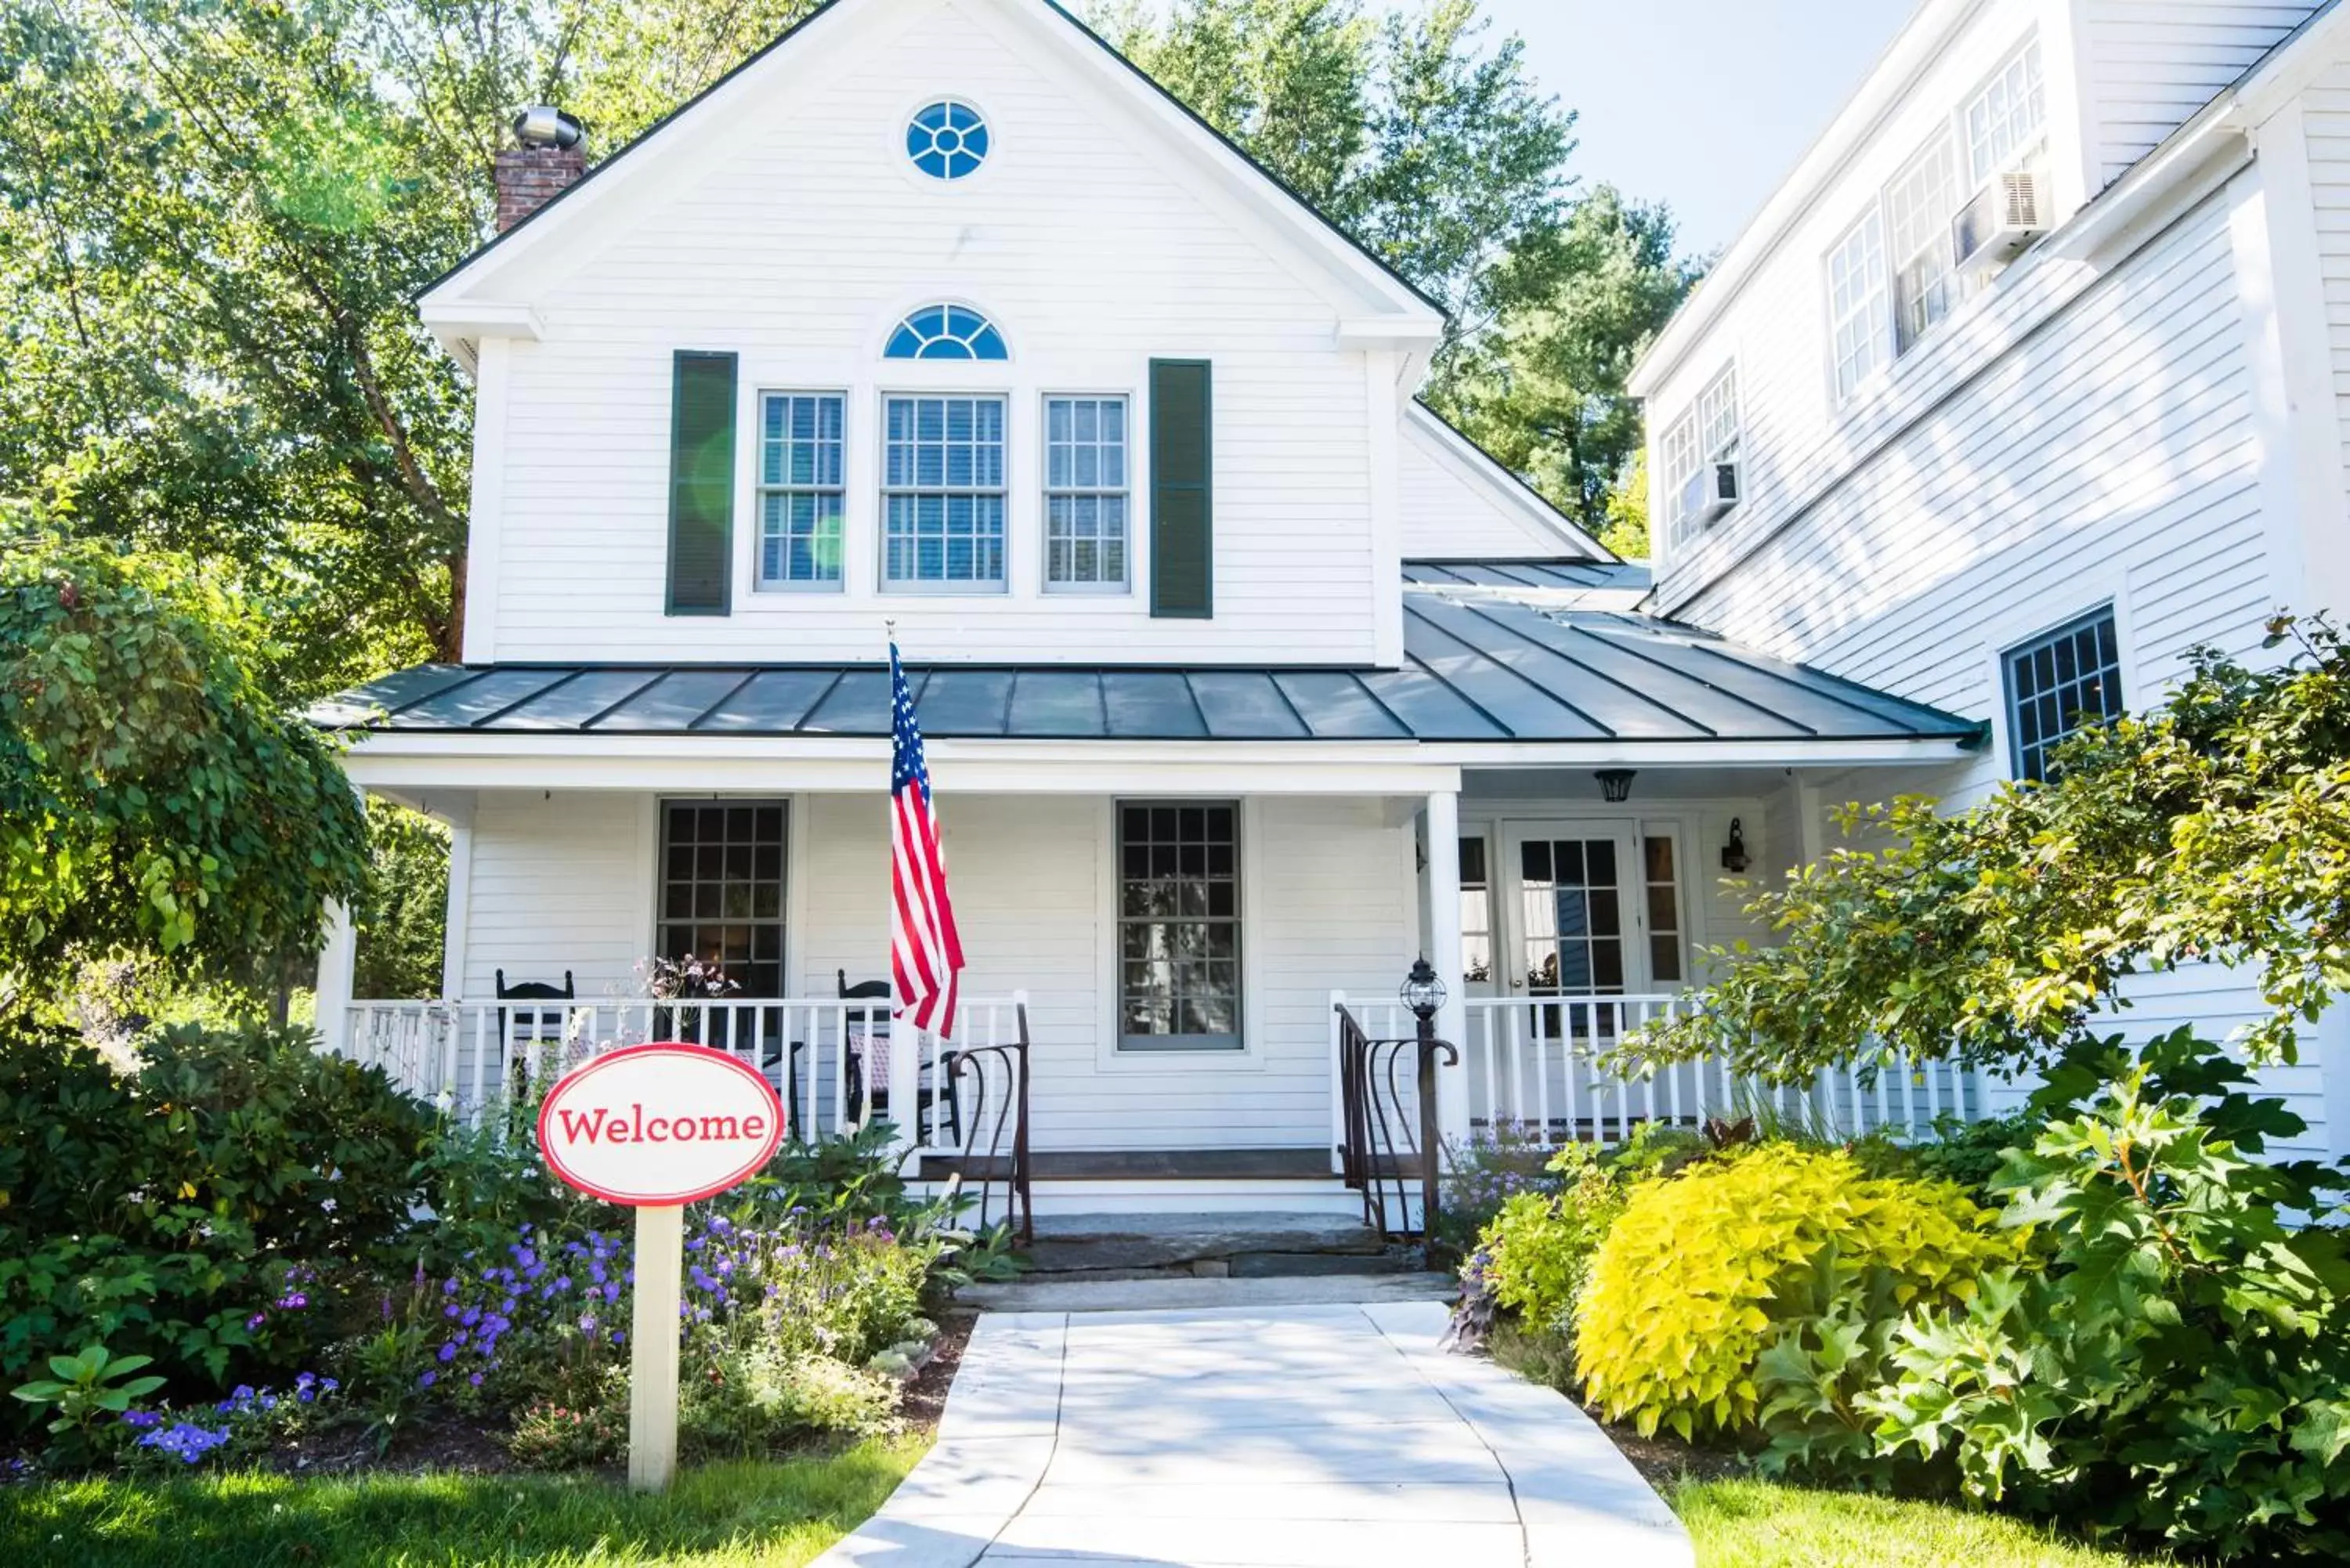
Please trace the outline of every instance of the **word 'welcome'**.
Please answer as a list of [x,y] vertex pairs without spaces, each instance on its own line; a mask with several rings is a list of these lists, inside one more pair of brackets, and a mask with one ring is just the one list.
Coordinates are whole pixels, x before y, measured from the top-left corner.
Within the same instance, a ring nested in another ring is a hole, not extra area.
[[629,1116],[623,1116],[614,1107],[599,1106],[579,1111],[558,1109],[557,1119],[565,1143],[592,1145],[601,1141],[609,1144],[681,1142],[764,1142],[772,1124],[764,1116],[716,1114],[647,1116],[641,1101],[631,1105]]

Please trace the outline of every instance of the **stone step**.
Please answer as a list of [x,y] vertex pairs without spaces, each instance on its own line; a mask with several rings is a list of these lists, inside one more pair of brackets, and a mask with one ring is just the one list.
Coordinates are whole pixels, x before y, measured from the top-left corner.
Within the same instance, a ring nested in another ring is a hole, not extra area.
[[1107,1282],[1081,1282],[1024,1279],[1017,1282],[967,1286],[956,1293],[957,1303],[988,1313],[1076,1313],[1364,1304],[1417,1301],[1451,1302],[1458,1289],[1451,1275],[1425,1272],[1381,1275],[1261,1278],[1170,1278]]
[[1306,1214],[1270,1212],[1219,1214],[1066,1215],[1039,1219],[1037,1238],[1024,1251],[1030,1279],[1102,1282],[1164,1277],[1218,1277],[1392,1273],[1418,1267],[1417,1252],[1384,1243],[1375,1231],[1357,1220]]

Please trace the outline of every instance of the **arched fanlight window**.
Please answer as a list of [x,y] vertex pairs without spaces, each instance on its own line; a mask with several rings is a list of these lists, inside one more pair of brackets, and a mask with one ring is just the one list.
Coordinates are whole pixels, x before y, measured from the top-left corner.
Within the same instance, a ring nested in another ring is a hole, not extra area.
[[969,105],[952,100],[940,100],[922,108],[909,121],[906,135],[907,153],[918,170],[934,178],[946,181],[962,180],[978,170],[988,154],[992,137],[983,118]]
[[892,334],[884,351],[886,359],[1007,360],[1008,349],[997,328],[977,311],[960,306],[941,304],[923,307],[908,316]]

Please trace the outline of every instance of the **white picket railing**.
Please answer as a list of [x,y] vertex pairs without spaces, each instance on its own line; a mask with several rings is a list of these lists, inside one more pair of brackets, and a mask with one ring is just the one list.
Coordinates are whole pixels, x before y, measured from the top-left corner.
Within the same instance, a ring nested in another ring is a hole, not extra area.
[[[724,1050],[762,1074],[787,1101],[792,1137],[806,1139],[851,1132],[871,1119],[875,1100],[912,1085],[920,1116],[892,1116],[903,1130],[919,1119],[919,1147],[942,1151],[959,1147],[962,1127],[949,1056],[957,1044],[987,1045],[1014,1039],[1016,996],[962,999],[952,1044],[890,1018],[888,1002],[798,998],[356,1001],[348,1004],[336,1049],[363,1065],[380,1066],[403,1087],[472,1125],[507,1126],[504,1111],[534,1104],[535,1089],[594,1054],[636,1044],[681,1039]],[[912,1050],[922,1068],[889,1075],[894,1051]]]
[[[1908,1139],[1928,1136],[1941,1115],[1974,1121],[1990,1113],[1984,1087],[1970,1070],[1949,1062],[1913,1064],[1905,1060],[1873,1068],[1859,1063],[1820,1072],[1810,1084],[1777,1085],[1733,1074],[1715,1057],[1677,1064],[1627,1079],[1604,1068],[1601,1062],[1627,1033],[1651,1023],[1679,1016],[1694,1004],[1689,993],[1465,998],[1466,1037],[1458,1042],[1463,1070],[1451,1080],[1465,1084],[1471,1132],[1489,1135],[1502,1127],[1546,1141],[1619,1141],[1646,1121],[1693,1127],[1711,1116],[1731,1119],[1759,1114],[1838,1138],[1879,1130]],[[1333,998],[1345,1003],[1372,1038],[1408,1038],[1417,1025],[1397,998]],[[1332,1076],[1337,1074],[1334,1023]]]

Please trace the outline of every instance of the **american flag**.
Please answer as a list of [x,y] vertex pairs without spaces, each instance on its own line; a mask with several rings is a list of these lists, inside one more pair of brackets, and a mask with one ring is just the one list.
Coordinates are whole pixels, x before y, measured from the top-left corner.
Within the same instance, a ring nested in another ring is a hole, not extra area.
[[894,751],[891,782],[892,891],[892,968],[897,1015],[943,1039],[951,1035],[960,971],[964,961],[950,898],[923,748],[913,701],[893,639],[889,649]]

